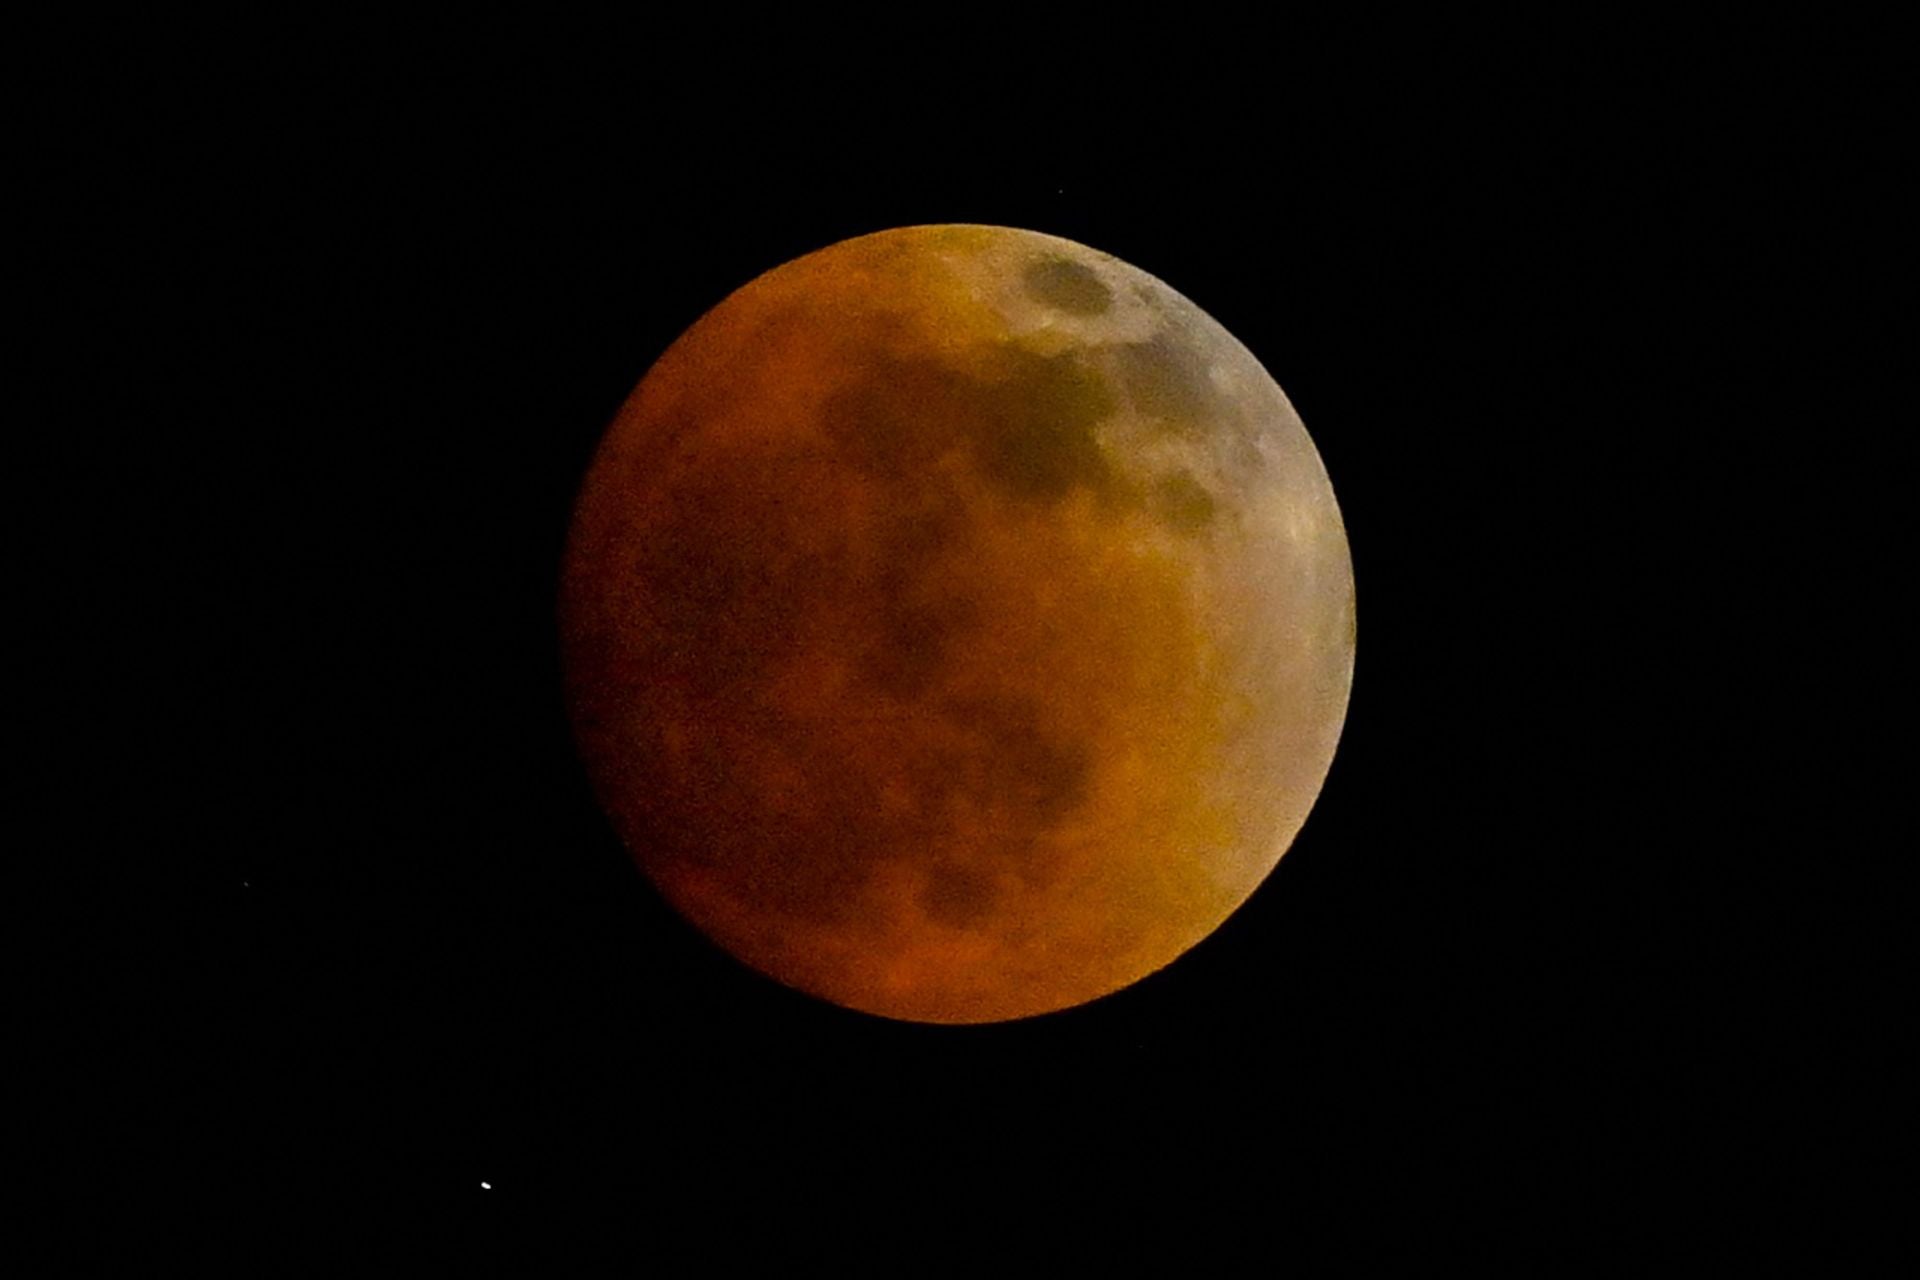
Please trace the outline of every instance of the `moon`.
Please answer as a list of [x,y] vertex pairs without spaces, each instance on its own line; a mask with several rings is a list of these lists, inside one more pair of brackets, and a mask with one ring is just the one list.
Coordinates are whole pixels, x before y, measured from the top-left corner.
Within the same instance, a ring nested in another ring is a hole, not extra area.
[[756,971],[826,1001],[896,1020],[987,1023],[1059,1011],[1119,990],[1164,967],[1210,934],[1256,890],[1296,837],[1325,781],[1347,711],[1355,647],[1353,575],[1343,521],[1319,454],[1285,395],[1250,352],[1197,306],[1151,275],[1089,247],[1029,230],[934,224],[861,235],[778,266],[722,300],[664,353],[619,410],[583,479],[564,557],[559,614],[566,698],[581,759],[617,834],[664,897],[705,935]]

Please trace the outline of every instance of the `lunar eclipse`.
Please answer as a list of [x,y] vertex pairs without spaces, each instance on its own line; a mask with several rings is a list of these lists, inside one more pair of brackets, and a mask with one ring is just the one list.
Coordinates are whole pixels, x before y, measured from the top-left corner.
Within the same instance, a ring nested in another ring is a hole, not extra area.
[[1010,228],[941,224],[849,239],[773,269],[722,300],[664,353],[614,418],[581,486],[563,566],[560,617],[567,700],[579,753],[615,830],[668,902],[726,951],[774,980],[851,1009],[921,1023],[981,1023],[1048,1013],[1110,994],[1167,965],[1218,927],[1263,882],[1300,831],[1328,773],[1346,712],[1354,658],[1354,587],[1347,541],[1328,475],[1299,417],[1257,358],[1193,303],[1145,272],[1075,242]]

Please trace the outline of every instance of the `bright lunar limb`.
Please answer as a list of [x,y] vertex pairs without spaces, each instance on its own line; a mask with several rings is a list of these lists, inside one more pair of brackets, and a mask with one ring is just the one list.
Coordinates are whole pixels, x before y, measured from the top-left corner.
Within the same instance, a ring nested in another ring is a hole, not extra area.
[[1249,352],[1208,315],[1151,275],[1077,243],[1024,230],[940,224],[881,232],[830,246],[757,277],[705,315],[660,358],[616,416],[583,483],[566,552],[560,610],[568,705],[581,755],[613,826],[666,899],[722,948],[772,978],[840,1005],[903,1020],[969,1024],[1041,1014],[1098,998],[1163,967],[1210,933],[1256,889],[1297,835],[1326,777],[1345,716],[1354,658],[1353,580],[1343,523],[1319,455],[1283,392]]

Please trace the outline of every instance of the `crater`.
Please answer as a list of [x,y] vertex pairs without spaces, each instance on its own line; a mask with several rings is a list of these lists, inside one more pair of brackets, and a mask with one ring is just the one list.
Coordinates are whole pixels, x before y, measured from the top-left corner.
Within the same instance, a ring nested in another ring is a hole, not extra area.
[[920,905],[929,917],[939,922],[963,929],[982,922],[991,916],[997,895],[992,879],[973,869],[949,861],[931,866],[919,897]]
[[969,404],[979,394],[963,375],[934,360],[902,358],[888,355],[868,359],[862,378],[829,396],[823,408],[824,428],[845,459],[867,475],[891,478],[916,475],[967,435],[970,424]]
[[1238,421],[1239,413],[1235,405],[1214,386],[1210,377],[1210,362],[1202,351],[1172,333],[1162,332],[1146,342],[1120,345],[1110,349],[1121,382],[1134,407],[1143,415],[1156,421],[1163,429],[1180,435],[1198,436]]
[[1161,479],[1155,486],[1152,505],[1155,514],[1168,526],[1183,534],[1196,534],[1208,527],[1215,520],[1217,505],[1212,494],[1187,471],[1182,470]]
[[896,698],[909,701],[928,693],[945,667],[953,645],[975,622],[975,609],[967,601],[951,599],[927,603],[910,603],[891,598],[884,607],[879,636],[862,660],[862,672],[873,687]]
[[1078,485],[1109,495],[1116,481],[1094,432],[1095,426],[1114,412],[1117,404],[1100,376],[1075,355],[1040,356],[1017,347],[1010,348],[1008,376],[987,386],[980,398],[975,457],[986,476],[1017,498],[1054,503]]
[[1091,269],[1069,259],[1049,256],[1032,263],[1023,272],[1023,283],[1028,293],[1038,300],[1058,310],[1078,315],[1096,315],[1106,312],[1112,304],[1112,292]]
[[933,359],[889,355],[868,361],[859,379],[830,396],[823,407],[824,429],[844,460],[867,475],[894,481],[920,482],[939,457],[965,445],[985,479],[1020,500],[1053,503],[1079,485],[1111,497],[1116,483],[1093,428],[1116,410],[1117,402],[1101,374],[1077,354],[1042,355],[1010,342],[994,353],[996,367],[984,377],[971,376]]
[[1059,741],[1043,732],[1036,703],[1020,696],[956,700],[947,705],[948,717],[972,736],[976,748],[963,765],[965,772],[960,788],[969,798],[1029,835],[1055,824],[1085,800],[1091,768],[1089,751],[1081,744]]

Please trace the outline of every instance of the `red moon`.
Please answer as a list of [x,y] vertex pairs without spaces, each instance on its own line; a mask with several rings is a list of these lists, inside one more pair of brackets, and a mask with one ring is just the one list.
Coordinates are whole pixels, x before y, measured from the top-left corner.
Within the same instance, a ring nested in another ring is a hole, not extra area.
[[731,294],[675,342],[640,382],[606,433],[580,491],[563,567],[560,616],[567,699],[577,743],[600,802],[640,866],[677,910],[726,951],[765,975],[827,1001],[891,1018],[934,1023],[987,1023],[1064,1009],[1115,991],[1168,964],[1212,932],[1255,891],[1296,837],[1325,780],[1346,713],[1354,659],[1354,585],[1344,527],[1321,459],[1287,398],[1250,352],[1200,309],[1153,276],[1075,242],[1011,228],[944,224],[887,231],[835,244],[774,269]]

